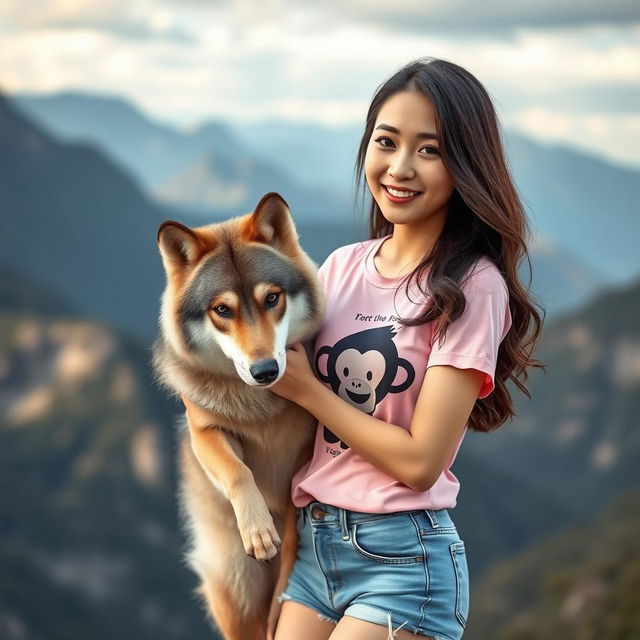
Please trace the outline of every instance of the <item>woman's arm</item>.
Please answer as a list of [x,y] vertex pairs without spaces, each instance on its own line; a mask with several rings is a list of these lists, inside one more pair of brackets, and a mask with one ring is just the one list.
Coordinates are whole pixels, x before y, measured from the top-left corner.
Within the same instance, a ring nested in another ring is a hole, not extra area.
[[418,398],[409,431],[366,414],[343,400],[314,377],[301,345],[287,350],[287,370],[282,378],[271,390],[297,403],[311,413],[363,458],[391,476],[417,491],[426,491],[436,482],[459,441],[484,381],[485,374],[475,369],[459,369],[450,365],[432,366],[427,370]]

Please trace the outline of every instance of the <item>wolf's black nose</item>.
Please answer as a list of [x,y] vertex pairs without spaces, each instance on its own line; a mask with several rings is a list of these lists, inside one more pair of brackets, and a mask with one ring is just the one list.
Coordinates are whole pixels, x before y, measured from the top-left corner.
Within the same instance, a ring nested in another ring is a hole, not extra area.
[[279,368],[276,360],[272,359],[259,361],[250,367],[250,372],[253,378],[260,384],[265,384],[275,380],[279,372]]

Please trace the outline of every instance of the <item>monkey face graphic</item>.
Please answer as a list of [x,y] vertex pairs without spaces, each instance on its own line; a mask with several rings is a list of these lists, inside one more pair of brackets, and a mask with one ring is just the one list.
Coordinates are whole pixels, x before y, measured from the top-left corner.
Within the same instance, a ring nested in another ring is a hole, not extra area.
[[372,350],[362,353],[353,347],[340,352],[336,359],[334,375],[338,378],[339,382],[337,393],[341,398],[366,413],[372,414],[375,408],[376,400],[376,390],[384,378],[386,364],[383,354],[378,351]]
[[[333,347],[323,346],[316,352],[315,363],[316,371],[320,380],[331,385],[334,392],[351,405],[368,414],[373,414],[376,406],[388,393],[399,393],[409,388],[415,379],[415,370],[409,361],[399,357],[393,338],[396,334],[392,325],[368,330],[347,336],[338,341]],[[340,440],[325,426],[325,439],[329,442],[334,443]],[[404,369],[406,373],[405,380],[397,385],[393,385],[399,369]],[[326,374],[322,372],[320,360],[324,355],[328,356],[326,363]],[[344,443],[340,443],[342,450],[349,447]]]

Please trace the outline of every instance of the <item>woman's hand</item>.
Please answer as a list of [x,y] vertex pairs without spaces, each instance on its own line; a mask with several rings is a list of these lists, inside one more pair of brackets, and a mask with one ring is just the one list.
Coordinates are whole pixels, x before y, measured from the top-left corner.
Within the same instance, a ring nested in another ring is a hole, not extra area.
[[298,342],[287,349],[286,356],[286,369],[282,378],[276,383],[268,388],[278,395],[303,406],[307,399],[312,395],[312,391],[316,385],[321,384],[315,376],[310,366],[306,352],[302,344]]

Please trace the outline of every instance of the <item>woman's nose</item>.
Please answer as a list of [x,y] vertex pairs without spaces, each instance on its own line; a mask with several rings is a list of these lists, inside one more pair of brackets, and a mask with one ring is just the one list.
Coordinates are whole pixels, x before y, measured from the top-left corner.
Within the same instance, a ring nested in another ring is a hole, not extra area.
[[399,181],[412,178],[415,176],[415,172],[409,158],[403,155],[398,155],[390,165],[388,168],[387,172],[389,176]]

